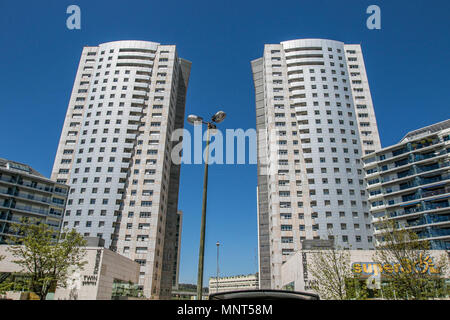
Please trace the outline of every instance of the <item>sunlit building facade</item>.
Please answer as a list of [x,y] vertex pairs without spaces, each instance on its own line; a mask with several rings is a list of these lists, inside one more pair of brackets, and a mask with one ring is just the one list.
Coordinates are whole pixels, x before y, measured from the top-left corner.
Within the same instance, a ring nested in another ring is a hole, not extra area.
[[291,254],[301,249],[301,241],[313,239],[333,239],[336,245],[344,248],[363,249],[374,248],[361,156],[372,153],[381,148],[375,115],[363,57],[360,45],[347,45],[339,41],[319,39],[300,39],[265,45],[263,57],[251,62],[255,89],[256,115],[256,125],[258,132],[258,227],[260,288],[281,289],[281,266]]
[[366,174],[371,212],[375,229],[374,234],[377,242],[382,242],[382,232],[381,225],[377,224],[383,217],[395,221],[397,228],[404,228],[415,232],[422,240],[429,240],[432,249],[439,250],[450,250],[450,119],[408,133],[399,143],[382,149],[363,158]]
[[116,41],[83,48],[52,172],[52,179],[71,186],[63,226],[77,229],[82,235],[105,238],[105,246],[139,263],[141,267],[139,283],[146,298],[159,298],[170,297],[172,282],[173,261],[175,257],[177,214],[180,166],[171,161],[171,149],[177,142],[171,142],[171,133],[184,125],[185,102],[191,63],[179,57],[175,45],[167,45],[146,41]]

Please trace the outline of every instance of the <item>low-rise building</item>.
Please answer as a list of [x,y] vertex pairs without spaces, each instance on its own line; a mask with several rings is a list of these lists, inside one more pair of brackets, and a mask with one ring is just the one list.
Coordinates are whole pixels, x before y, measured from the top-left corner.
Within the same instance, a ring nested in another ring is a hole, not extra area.
[[47,178],[26,164],[0,158],[0,244],[5,244],[8,236],[14,235],[14,231],[11,227],[11,223],[18,222],[24,217],[40,219],[47,224],[58,230],[60,229],[64,213],[69,187],[63,184],[57,183]]
[[[102,247],[86,247],[85,261],[87,262],[84,266],[82,270],[73,270],[66,288],[57,288],[47,295],[47,299],[62,300],[106,300],[117,299],[125,296],[134,297],[138,296],[137,285],[139,278],[139,264],[121,255]],[[8,250],[9,245],[0,245],[0,255],[5,257],[0,263],[0,282],[13,273],[21,273],[22,268],[13,262],[14,258]],[[6,297],[12,299],[23,299],[24,295],[21,295],[16,292],[7,292]]]
[[[320,254],[324,250],[298,250],[295,254],[291,255],[287,261],[282,266],[282,272],[281,277],[284,290],[316,293],[312,288],[312,284],[315,280],[311,271],[316,254]],[[383,274],[387,272],[389,273],[396,272],[401,268],[393,262],[390,266],[384,265],[379,268],[379,264],[375,263],[375,259],[376,250],[345,250],[349,253],[350,259],[350,267],[353,274],[362,280],[366,279],[372,275],[377,275],[381,267],[380,279],[383,280]],[[425,260],[427,271],[432,274],[437,272],[434,265],[441,257],[445,257],[450,264],[449,255],[446,250],[429,250],[430,260]],[[444,277],[450,279],[450,270],[446,269]]]
[[[175,300],[196,300],[197,294],[197,285],[195,284],[179,283],[181,284],[178,284],[177,288],[172,288],[172,299]],[[209,292],[207,287],[203,287],[203,294],[202,292],[203,299],[208,296]]]
[[382,226],[376,224],[384,217],[393,220],[398,228],[404,228],[414,231],[421,239],[430,241],[431,249],[450,250],[450,119],[408,133],[399,143],[379,150],[362,158],[366,174],[367,190],[369,194],[370,210],[374,227],[374,235],[377,243],[381,242]]
[[223,277],[219,277],[217,282],[217,277],[210,277],[209,282],[209,293],[215,293],[231,291],[251,290],[255,289],[259,289],[258,273],[254,274]]

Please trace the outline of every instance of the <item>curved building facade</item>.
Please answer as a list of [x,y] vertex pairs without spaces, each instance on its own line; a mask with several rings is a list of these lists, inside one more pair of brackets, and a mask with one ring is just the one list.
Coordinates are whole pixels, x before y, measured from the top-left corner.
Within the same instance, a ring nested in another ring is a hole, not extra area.
[[252,61],[252,66],[255,88],[258,137],[258,224],[260,279],[261,288],[281,289],[281,266],[288,256],[301,249],[302,240],[333,240],[335,245],[346,248],[361,249],[373,249],[373,243],[361,155],[372,153],[381,147],[361,49],[359,45],[346,45],[339,41],[320,39],[301,39],[282,42],[278,44],[265,44],[263,57]]
[[140,280],[145,296],[156,298],[170,296],[172,259],[178,255],[172,251],[175,246],[179,174],[179,167],[171,162],[170,155],[172,144],[170,137],[173,130],[183,127],[186,95],[191,63],[179,58],[175,46],[145,41],[114,41],[83,49],[70,100],[52,172],[52,179],[70,185],[70,189],[63,226],[77,229],[82,235],[105,238],[105,246],[136,261],[141,265]]

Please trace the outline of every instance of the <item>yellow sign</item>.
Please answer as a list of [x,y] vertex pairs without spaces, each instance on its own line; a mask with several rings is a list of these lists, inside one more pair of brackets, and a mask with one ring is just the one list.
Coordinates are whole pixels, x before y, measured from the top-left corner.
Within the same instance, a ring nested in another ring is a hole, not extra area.
[[353,273],[357,274],[372,275],[384,274],[403,273],[418,273],[440,274],[440,270],[434,266],[433,258],[429,256],[423,258],[423,254],[421,253],[417,262],[415,263],[412,262],[407,258],[402,261],[402,263],[389,263],[383,264],[372,262],[368,262],[352,263],[352,269]]

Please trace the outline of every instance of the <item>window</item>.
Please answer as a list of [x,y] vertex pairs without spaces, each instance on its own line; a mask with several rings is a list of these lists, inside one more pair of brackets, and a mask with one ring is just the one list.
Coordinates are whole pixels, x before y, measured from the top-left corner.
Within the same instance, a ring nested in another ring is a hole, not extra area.
[[151,213],[149,212],[140,212],[139,217],[142,218],[149,218],[151,215]]

